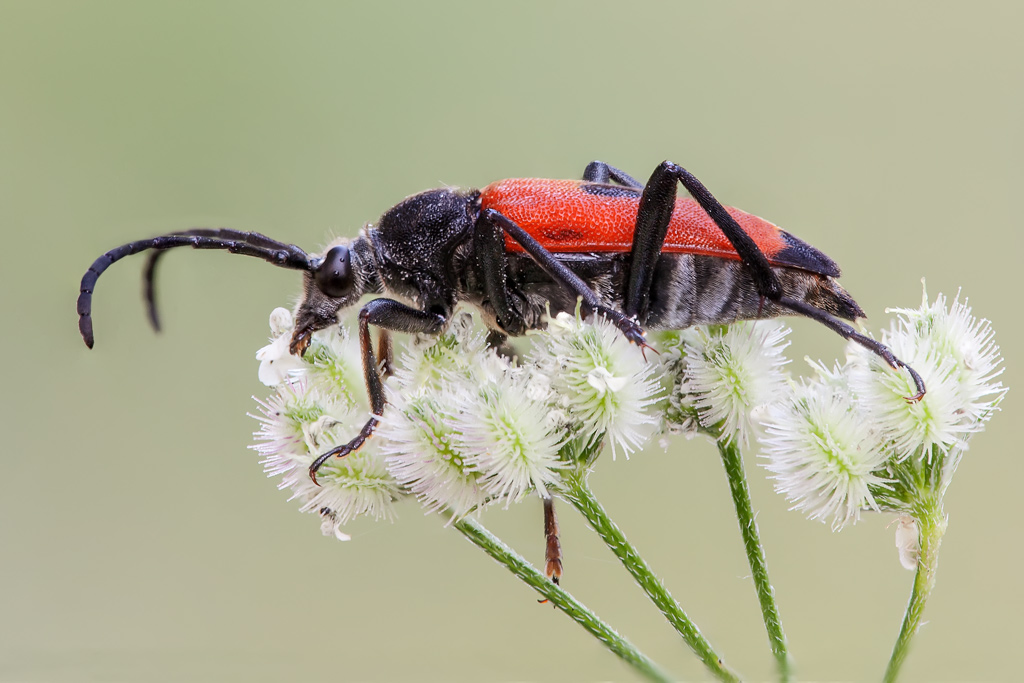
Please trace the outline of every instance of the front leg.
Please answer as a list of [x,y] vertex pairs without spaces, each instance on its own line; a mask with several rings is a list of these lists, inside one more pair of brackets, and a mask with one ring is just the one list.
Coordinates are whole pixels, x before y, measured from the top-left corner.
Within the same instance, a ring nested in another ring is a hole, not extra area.
[[[370,324],[381,328],[385,335],[387,331],[434,334],[441,331],[447,320],[446,316],[419,310],[394,300],[384,298],[371,301],[362,308],[359,315],[359,336],[364,376],[373,416],[382,416],[386,402],[383,383],[373,348],[370,332]],[[309,475],[313,482],[317,483],[316,473],[323,464],[332,457],[343,457],[359,449],[372,434],[380,420],[372,416],[354,439],[317,457],[309,467]]]

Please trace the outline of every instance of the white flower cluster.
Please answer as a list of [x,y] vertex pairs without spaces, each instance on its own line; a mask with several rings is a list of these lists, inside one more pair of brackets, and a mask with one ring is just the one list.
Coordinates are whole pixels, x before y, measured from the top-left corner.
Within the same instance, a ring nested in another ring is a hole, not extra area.
[[497,354],[473,328],[469,314],[457,315],[446,332],[435,338],[413,338],[385,385],[388,404],[372,439],[357,453],[327,461],[318,473],[319,488],[309,479],[307,469],[316,456],[354,437],[370,415],[365,401],[358,347],[341,327],[319,332],[302,360],[288,354],[292,318],[284,308],[271,313],[272,342],[258,352],[261,380],[277,392],[260,404],[260,430],[254,435],[268,475],[282,477],[278,487],[290,490],[305,511],[322,515],[324,532],[348,540],[341,527],[355,517],[393,518],[395,501],[412,495],[429,511],[447,510],[456,518],[490,505],[516,503],[532,492],[548,498],[566,468],[589,465],[579,460],[581,452],[593,458],[607,438],[614,451],[630,452],[641,447],[652,431],[655,420],[644,412],[659,389],[641,352],[601,317],[589,324],[563,313],[535,337],[534,351],[516,361]]
[[[912,378],[857,344],[850,344],[847,361],[831,369],[813,362],[814,377],[794,382],[785,370],[788,327],[773,321],[693,328],[664,335],[657,366],[648,365],[639,349],[603,318],[584,323],[578,315],[560,314],[533,336],[533,349],[513,360],[489,348],[468,314],[457,315],[445,333],[435,338],[412,338],[385,384],[388,404],[372,439],[357,453],[327,461],[319,473],[320,488],[308,478],[308,466],[316,456],[353,438],[369,418],[357,345],[340,326],[317,333],[303,359],[288,355],[291,314],[278,308],[271,315],[272,342],[258,352],[261,380],[277,392],[260,404],[258,449],[268,474],[278,477],[305,511],[321,513],[325,532],[347,539],[340,527],[355,517],[393,518],[395,501],[413,496],[429,511],[448,511],[455,519],[494,504],[509,505],[534,492],[545,498],[557,491],[566,469],[589,467],[605,443],[626,456],[641,448],[661,421],[664,429],[705,433],[732,449],[757,440],[777,490],[812,519],[830,520],[834,529],[858,520],[863,510],[891,510],[911,520],[923,495],[940,500],[969,440],[995,412],[1006,390],[998,381],[1002,360],[989,323],[975,319],[966,303],[941,297],[914,310],[902,309],[881,340],[922,375],[928,391],[920,401],[907,400],[916,392]],[[914,552],[910,521],[901,524],[901,560],[909,565]]]
[[980,431],[996,409],[1006,390],[997,380],[1002,360],[988,321],[975,319],[966,303],[955,299],[949,306],[942,294],[929,304],[926,294],[919,309],[895,309],[898,317],[881,338],[897,356],[920,372],[928,390],[920,401],[907,400],[917,392],[909,372],[892,370],[885,362],[859,345],[850,344],[847,363],[830,370],[814,364],[817,376],[796,386],[787,399],[772,406],[765,420],[766,433],[761,442],[767,468],[773,475],[777,490],[812,519],[831,519],[833,529],[858,520],[862,509],[889,510],[912,515],[922,496],[941,498],[972,434]]

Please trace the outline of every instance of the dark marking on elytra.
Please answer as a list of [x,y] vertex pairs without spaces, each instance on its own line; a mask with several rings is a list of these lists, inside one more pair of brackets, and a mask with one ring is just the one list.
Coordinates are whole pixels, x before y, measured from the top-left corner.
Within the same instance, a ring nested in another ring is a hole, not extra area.
[[577,230],[569,228],[551,228],[542,230],[543,237],[547,240],[557,243],[565,242],[578,241],[583,238],[583,234]]
[[583,183],[580,187],[585,192],[589,194],[606,197],[625,198],[639,198],[641,195],[641,190],[629,187],[618,185],[595,183]]

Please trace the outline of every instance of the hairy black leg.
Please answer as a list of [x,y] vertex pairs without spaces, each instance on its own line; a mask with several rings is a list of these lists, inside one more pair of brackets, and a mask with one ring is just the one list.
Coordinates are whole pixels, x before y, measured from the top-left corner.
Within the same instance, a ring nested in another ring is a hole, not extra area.
[[782,294],[781,285],[764,254],[753,240],[704,186],[690,173],[674,163],[666,161],[659,165],[652,174],[642,194],[630,255],[630,273],[624,308],[626,315],[643,319],[649,302],[655,269],[665,240],[669,224],[675,207],[677,183],[681,183],[724,233],[750,271],[759,294],[771,300],[777,300]]
[[514,305],[508,289],[507,278],[507,255],[505,249],[504,233],[498,225],[481,215],[475,223],[473,236],[476,259],[475,266],[483,284],[485,293],[496,314],[498,324],[508,335],[517,336],[524,334],[526,327],[521,311]]
[[924,395],[926,391],[925,385],[919,373],[910,366],[895,356],[889,348],[880,342],[857,332],[852,326],[805,302],[784,296],[777,299],[776,303],[802,315],[817,321],[844,337],[857,343],[871,351],[883,359],[894,369],[905,368],[914,380],[917,393],[906,400],[913,402],[919,401]]
[[149,239],[132,242],[108,251],[94,261],[82,278],[77,306],[79,317],[79,329],[87,346],[92,349],[94,338],[91,311],[92,295],[99,276],[114,263],[128,256],[148,250],[163,250],[180,247],[190,247],[198,249],[219,249],[239,254],[258,257],[280,267],[311,272],[313,264],[309,256],[299,247],[269,240],[272,246],[251,244],[243,240],[229,239],[199,235],[169,234]]
[[[361,310],[359,316],[359,337],[364,375],[373,416],[382,416],[386,401],[382,379],[373,348],[370,332],[371,324],[385,331],[436,334],[441,330],[447,320],[446,316],[416,309],[394,300],[383,298],[368,302]],[[371,417],[356,437],[347,443],[318,456],[309,467],[309,477],[317,484],[316,472],[331,457],[343,457],[359,449],[372,434],[379,421],[376,417]]]
[[918,392],[907,400],[917,401],[925,394],[925,386],[919,374],[893,354],[886,346],[859,333],[852,327],[810,304],[783,296],[782,286],[761,249],[699,180],[683,168],[666,160],[656,168],[645,188],[641,198],[630,258],[630,273],[624,308],[626,316],[641,318],[646,314],[654,272],[667,233],[668,225],[675,207],[676,183],[680,182],[718,226],[736,250],[751,275],[758,293],[763,297],[800,314],[818,321],[844,337],[862,345],[881,357],[893,368],[906,368],[913,377]]
[[643,348],[647,347],[643,330],[637,322],[618,311],[603,305],[598,297],[583,280],[557,259],[528,233],[515,223],[494,209],[485,209],[478,220],[478,226],[481,222],[496,226],[513,238],[554,281],[575,294],[581,301],[582,310],[585,315],[597,313],[608,319],[632,342]]
[[583,181],[607,184],[613,182],[628,187],[639,189],[643,189],[643,184],[621,170],[609,165],[604,162],[595,160],[588,164],[583,174]]
[[[195,235],[230,240],[241,241],[254,246],[270,249],[276,249],[289,246],[259,233],[243,231],[225,228],[212,229],[204,228],[196,228],[188,230],[178,231],[170,234],[179,235]],[[150,252],[145,266],[143,276],[144,284],[143,293],[149,319],[154,330],[160,332],[161,326],[156,301],[155,277],[158,264],[167,250],[162,249]]]

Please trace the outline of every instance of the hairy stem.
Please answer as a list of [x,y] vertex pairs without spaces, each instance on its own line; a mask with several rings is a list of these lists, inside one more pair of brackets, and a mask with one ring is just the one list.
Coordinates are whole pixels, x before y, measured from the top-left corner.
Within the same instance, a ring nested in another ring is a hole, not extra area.
[[555,584],[512,549],[474,520],[466,518],[452,522],[453,526],[469,540],[556,606],[584,628],[608,649],[619,657],[643,677],[652,681],[668,681],[673,680],[645,655],[566,591]]
[[608,515],[587,485],[585,472],[576,470],[563,476],[565,488],[564,495],[574,505],[622,563],[642,589],[713,675],[721,681],[739,681],[737,675],[729,669],[662,583]]
[[734,439],[727,444],[719,439],[717,443],[728,480],[744,545],[772,651],[776,659],[780,680],[789,681],[791,677],[790,664],[786,639],[775,598],[775,593],[768,576],[765,554],[761,543],[743,466],[742,455]]
[[922,501],[913,514],[918,527],[919,557],[912,590],[901,627],[883,678],[886,683],[896,681],[901,667],[907,656],[911,642],[919,627],[926,602],[934,587],[938,561],[938,552],[947,523],[939,500]]

